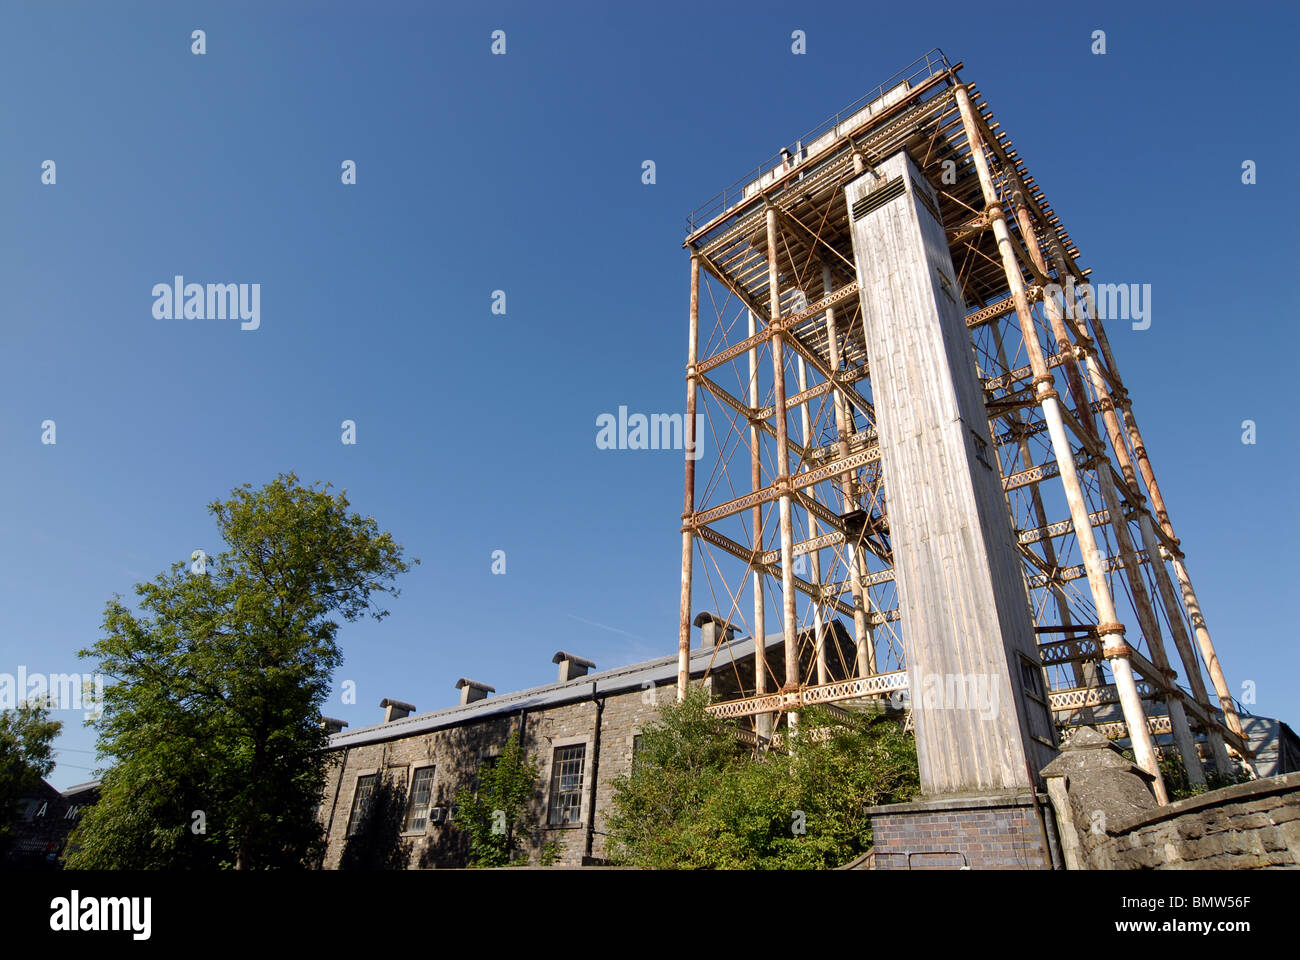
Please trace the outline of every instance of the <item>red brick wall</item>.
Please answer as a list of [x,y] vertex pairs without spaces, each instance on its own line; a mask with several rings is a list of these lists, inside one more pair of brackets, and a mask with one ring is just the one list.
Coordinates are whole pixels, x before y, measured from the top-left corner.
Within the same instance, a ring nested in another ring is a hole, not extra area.
[[1042,832],[1033,806],[1007,805],[963,809],[901,810],[897,813],[876,813],[872,818],[874,844],[873,869],[959,869],[965,865],[973,869],[1050,869],[1052,863],[1043,847]]

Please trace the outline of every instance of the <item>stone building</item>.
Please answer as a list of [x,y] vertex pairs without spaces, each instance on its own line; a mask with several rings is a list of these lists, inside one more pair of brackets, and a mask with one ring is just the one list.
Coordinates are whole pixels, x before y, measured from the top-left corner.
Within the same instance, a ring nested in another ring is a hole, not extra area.
[[[418,715],[410,703],[384,699],[384,722],[344,732],[340,721],[325,719],[338,760],[331,768],[320,815],[328,837],[323,867],[449,867],[465,865],[468,849],[465,834],[454,827],[454,797],[461,787],[474,787],[480,765],[499,755],[509,737],[519,730],[528,756],[539,763],[542,789],[534,799],[533,811],[541,828],[528,839],[526,852],[535,859],[547,843],[558,847],[557,865],[570,866],[603,861],[606,851],[606,822],[616,777],[629,772],[640,731],[653,720],[658,704],[675,697],[678,660],[674,655],[594,673],[595,663],[561,651],[553,657],[559,673],[554,683],[497,696],[488,685],[464,677],[457,683],[461,704]],[[735,697],[737,681],[752,687],[754,640],[734,638],[734,631],[715,617],[702,613],[696,620],[703,646],[691,650],[690,675],[697,682],[706,676],[715,698]],[[766,660],[778,677],[783,666],[783,636],[768,635]],[[852,657],[851,640],[842,625],[833,624],[830,634]]]
[[10,841],[3,853],[3,866],[16,869],[57,869],[61,866],[69,834],[80,818],[81,812],[98,800],[100,785],[98,780],[73,786],[60,792],[42,778],[36,787],[20,799],[11,831]]

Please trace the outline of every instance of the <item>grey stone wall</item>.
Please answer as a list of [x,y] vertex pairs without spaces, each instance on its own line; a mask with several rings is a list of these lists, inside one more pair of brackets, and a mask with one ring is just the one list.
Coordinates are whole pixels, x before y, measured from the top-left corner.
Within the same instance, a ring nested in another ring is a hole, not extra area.
[[1106,822],[1103,836],[1088,852],[1088,865],[1094,869],[1255,869],[1300,866],[1300,773],[1251,781],[1179,801],[1151,813]]
[[1064,857],[1068,869],[1247,869],[1300,866],[1300,773],[1264,778],[1194,796],[1160,808],[1149,789],[1151,777],[1124,758],[1108,740],[1091,727],[1081,727],[1062,749],[1059,757],[1042,770],[1059,826]]
[[[464,835],[453,822],[431,823],[416,833],[392,829],[393,848],[366,852],[361,841],[352,841],[350,855],[347,831],[359,777],[380,772],[389,780],[394,818],[401,819],[416,768],[434,764],[433,806],[449,809],[459,788],[473,786],[481,760],[498,754],[511,734],[519,728],[520,714],[516,711],[429,732],[335,751],[320,812],[328,843],[322,865],[327,870],[344,866],[429,868],[465,866],[469,849]],[[597,757],[597,704],[592,698],[526,712],[523,743],[529,756],[540,764],[540,785],[531,805],[540,827],[527,841],[526,852],[534,859],[551,840],[559,845],[558,866],[581,866],[590,842],[590,858],[598,860],[606,856],[606,826],[615,779],[630,769],[634,736],[653,719],[657,702],[675,695],[672,685],[662,685],[653,692],[634,690],[603,696]],[[556,748],[576,744],[586,746],[580,824],[551,827],[548,822],[553,758]],[[594,820],[590,809],[593,789],[596,803]]]

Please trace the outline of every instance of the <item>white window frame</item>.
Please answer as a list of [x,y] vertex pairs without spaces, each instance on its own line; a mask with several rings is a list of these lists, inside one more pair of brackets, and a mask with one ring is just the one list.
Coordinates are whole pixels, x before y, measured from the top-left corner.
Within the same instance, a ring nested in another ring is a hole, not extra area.
[[349,812],[344,834],[345,838],[353,836],[355,832],[354,825],[357,798],[361,787],[361,781],[367,777],[375,777],[374,786],[371,792],[371,800],[373,800],[374,789],[379,786],[379,776],[381,772],[380,768],[359,769],[354,780],[349,805]]
[[[578,828],[586,825],[590,800],[590,792],[593,787],[590,774],[592,753],[592,742],[590,736],[575,736],[551,739],[546,771],[546,804],[544,824],[546,830],[565,830]],[[579,819],[568,823],[551,823],[551,807],[554,797],[554,766],[556,754],[561,748],[584,746],[582,775],[583,781],[579,803]]]
[[[401,834],[405,836],[421,836],[427,833],[430,822],[431,812],[435,804],[435,788],[438,764],[426,761],[419,761],[408,764],[406,777],[407,789],[406,803],[404,809]],[[434,771],[430,776],[428,788],[429,794],[425,809],[424,818],[425,822],[423,827],[410,827],[410,822],[415,793],[416,776],[426,769]]]

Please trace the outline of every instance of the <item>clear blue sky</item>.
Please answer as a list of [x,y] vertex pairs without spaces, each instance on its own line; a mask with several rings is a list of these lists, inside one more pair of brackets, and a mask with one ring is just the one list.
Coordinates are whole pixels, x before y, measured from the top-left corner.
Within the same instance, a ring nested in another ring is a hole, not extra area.
[[[607,668],[675,650],[682,471],[681,452],[597,450],[595,420],[603,412],[682,409],[688,265],[681,245],[685,213],[928,49],[940,46],[980,87],[1100,279],[1153,284],[1152,328],[1139,333],[1117,323],[1109,328],[1230,681],[1257,683],[1256,712],[1298,721],[1296,618],[1284,600],[1296,582],[1296,254],[1295,7],[1182,5],[1176,15],[1137,4],[1029,5],[977,12],[967,4],[737,4],[60,3],[4,3],[0,34],[0,438],[0,672],[83,672],[74,651],[96,640],[105,600],[200,548],[221,549],[204,506],[244,481],[260,485],[284,470],[341,487],[424,563],[407,576],[389,619],[344,627],[339,681],[355,680],[359,702],[327,709],[355,726],[378,720],[385,695],[431,709],[455,703],[460,675],[512,690],[553,679],[552,652],[567,648]],[[150,289],[178,273],[195,282],[260,282],[261,329],[242,333],[236,320],[155,320]],[[90,778],[94,739],[78,714],[65,713],[57,787]],[[492,30],[507,31],[507,55],[489,54]],[[1092,30],[1107,31],[1107,55],[1090,55]],[[790,54],[792,30],[806,30],[808,55]],[[341,420],[357,421],[358,444],[340,443]],[[191,30],[206,30],[207,54],[191,55]],[[1241,444],[1242,420],[1257,421],[1258,444]],[[357,185],[339,183],[343,160],[357,162]],[[57,162],[57,184],[41,185],[42,161]],[[1245,159],[1257,161],[1258,184],[1240,183]],[[43,420],[57,421],[57,444],[41,444]],[[495,289],[507,292],[507,315],[490,313]],[[507,575],[490,573],[495,549],[506,550]],[[644,159],[657,162],[657,184],[641,184]]]

